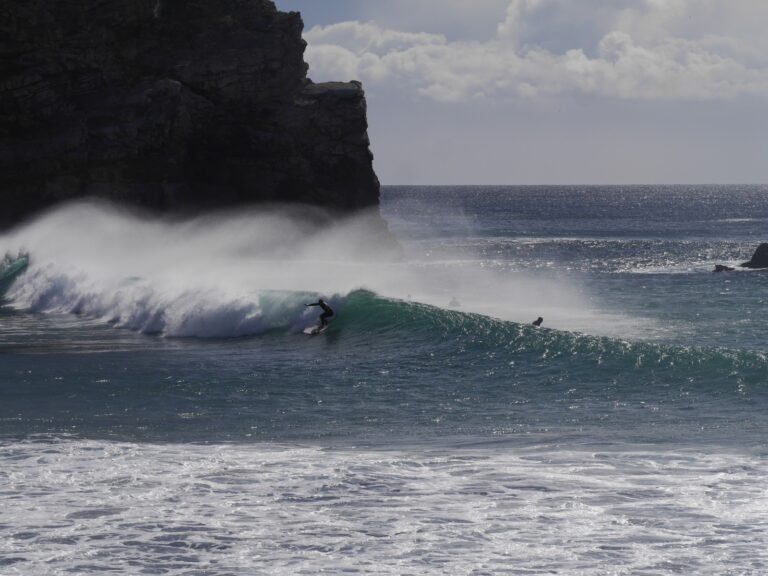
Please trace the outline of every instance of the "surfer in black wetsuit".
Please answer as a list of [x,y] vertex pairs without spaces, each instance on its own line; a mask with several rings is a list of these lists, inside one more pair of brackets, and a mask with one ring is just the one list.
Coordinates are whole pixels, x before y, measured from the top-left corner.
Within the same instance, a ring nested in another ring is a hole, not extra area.
[[538,327],[542,325],[543,319],[542,317],[538,317],[535,321],[532,322],[532,326],[533,325]]
[[316,306],[320,306],[323,311],[319,318],[320,323],[320,327],[323,328],[328,325],[328,320],[334,316],[334,312],[330,306],[323,300],[319,298],[318,302],[309,304],[305,304],[306,307]]

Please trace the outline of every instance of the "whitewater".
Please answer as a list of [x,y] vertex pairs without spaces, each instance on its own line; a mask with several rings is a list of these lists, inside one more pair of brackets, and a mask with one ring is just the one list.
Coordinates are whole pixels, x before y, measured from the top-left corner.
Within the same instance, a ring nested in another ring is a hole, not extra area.
[[[768,376],[767,274],[755,270],[713,275],[714,263],[739,264],[765,239],[768,199],[766,186],[570,187],[433,187],[383,187],[382,212],[396,244],[374,214],[361,214],[324,227],[326,216],[316,210],[278,206],[181,220],[160,218],[95,201],[65,205],[0,236],[2,304],[0,311],[0,574],[269,574],[334,573],[407,574],[760,574],[766,572]],[[328,301],[337,313],[327,332],[310,338],[301,332],[319,313],[303,305],[320,297]],[[27,268],[7,266],[28,254]]]

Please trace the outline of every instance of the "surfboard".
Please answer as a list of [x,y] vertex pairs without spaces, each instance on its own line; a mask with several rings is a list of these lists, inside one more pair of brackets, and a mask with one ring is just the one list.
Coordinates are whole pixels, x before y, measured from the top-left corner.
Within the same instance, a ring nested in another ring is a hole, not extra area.
[[313,325],[308,327],[304,329],[303,333],[309,335],[314,335],[319,334],[323,332],[327,329],[328,326]]

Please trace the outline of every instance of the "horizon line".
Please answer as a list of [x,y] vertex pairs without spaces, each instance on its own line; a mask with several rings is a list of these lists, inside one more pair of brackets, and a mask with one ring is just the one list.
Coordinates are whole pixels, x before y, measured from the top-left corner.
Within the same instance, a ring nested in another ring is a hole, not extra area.
[[670,187],[675,186],[768,186],[768,182],[743,182],[721,183],[697,183],[692,183],[579,183],[567,184],[547,183],[525,184],[518,183],[512,184],[491,184],[463,183],[459,184],[453,183],[449,184],[445,183],[413,184],[415,183],[381,183],[381,187],[390,186],[399,186],[422,187],[436,186],[451,187],[551,187],[556,186],[579,187],[589,186],[594,187],[615,187],[626,186],[630,187],[647,186],[666,186]]

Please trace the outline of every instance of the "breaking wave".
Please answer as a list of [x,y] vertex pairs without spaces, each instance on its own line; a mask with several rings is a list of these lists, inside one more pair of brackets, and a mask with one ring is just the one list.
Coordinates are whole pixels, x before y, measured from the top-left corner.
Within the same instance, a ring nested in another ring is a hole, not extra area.
[[[346,339],[350,345],[416,349],[447,345],[476,357],[494,355],[531,365],[567,367],[572,376],[582,371],[593,380],[595,372],[662,371],[683,379],[704,373],[729,380],[757,381],[768,376],[766,356],[759,352],[676,346],[631,340],[599,329],[609,323],[626,334],[626,324],[592,314],[574,291],[520,275],[505,279],[493,273],[457,267],[435,269],[397,260],[397,248],[375,214],[354,217],[331,228],[314,226],[315,213],[287,213],[283,210],[238,213],[178,222],[149,218],[99,203],[78,203],[61,208],[0,239],[0,249],[22,251],[31,256],[6,263],[2,277],[12,306],[32,313],[69,313],[127,329],[170,337],[220,338],[297,333],[317,321],[317,310],[303,305],[323,296],[338,313],[325,336]],[[562,306],[551,312],[563,322],[556,330],[534,328],[521,319],[543,310],[553,301]],[[580,310],[594,331],[569,330],[568,314]],[[462,293],[462,302],[447,303],[450,295]]]

